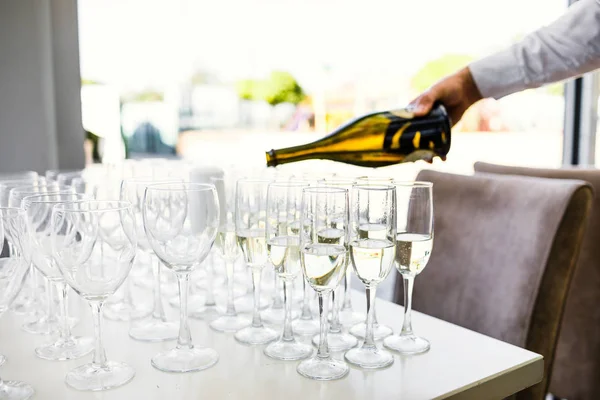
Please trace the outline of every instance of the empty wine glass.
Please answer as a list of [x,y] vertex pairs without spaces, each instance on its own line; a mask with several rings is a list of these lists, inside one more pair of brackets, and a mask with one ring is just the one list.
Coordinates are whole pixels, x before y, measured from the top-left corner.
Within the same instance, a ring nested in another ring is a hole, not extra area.
[[19,207],[22,201],[25,197],[39,194],[58,193],[65,193],[63,194],[75,193],[71,186],[59,185],[55,182],[50,182],[48,183],[38,183],[31,185],[16,187],[10,190],[8,206],[11,207]]
[[92,362],[80,366],[70,371],[65,378],[66,384],[75,389],[94,391],[104,390],[120,386],[130,381],[135,375],[134,369],[124,363],[107,360],[102,340],[102,308],[105,301],[122,285],[130,271],[136,253],[135,218],[131,204],[127,202],[87,200],[54,205],[50,224],[52,252],[59,270],[64,279],[73,290],[89,303],[93,316],[95,339],[94,352]]
[[[384,338],[393,334],[392,328],[383,324],[378,324],[376,309],[373,305],[373,334],[376,341]],[[378,185],[376,184],[385,185],[391,185],[394,181],[392,177],[378,176],[361,176],[357,178],[355,184]],[[364,339],[366,336],[366,330],[367,320],[362,321],[352,326],[349,331],[353,335],[359,338]],[[376,237],[378,234],[374,232],[383,228],[376,224],[364,225],[363,228],[370,231],[370,236]]]
[[6,173],[0,174],[0,181],[16,180],[29,179],[37,179],[39,175],[38,174],[37,172],[33,171],[19,171],[21,172]]
[[293,281],[301,274],[300,257],[300,223],[302,200],[302,190],[309,184],[289,182],[290,183],[269,183],[267,197],[266,228],[267,250],[270,263],[274,266],[275,273],[283,280],[285,313],[282,333],[278,341],[270,344],[265,348],[264,353],[271,358],[282,360],[297,360],[309,357],[312,353],[312,346],[295,340],[292,329],[292,289]]
[[430,343],[424,338],[417,336],[413,333],[411,321],[412,294],[415,277],[422,272],[429,260],[433,245],[434,227],[432,188],[432,182],[395,182],[398,206],[396,238],[396,255],[395,264],[397,269],[402,276],[404,289],[404,320],[400,334],[387,337],[384,341],[384,346],[404,354],[416,354],[426,352],[430,347]]
[[298,365],[297,370],[300,374],[308,378],[319,380],[330,380],[343,378],[349,371],[349,367],[345,362],[333,359],[330,354],[327,341],[328,321],[327,322],[329,296],[339,285],[345,273],[348,241],[349,215],[348,190],[342,188],[328,187],[312,187],[303,189],[302,209],[300,231],[301,266],[305,279],[318,294],[320,321],[320,339],[317,353],[313,358],[303,361]]
[[2,181],[0,183],[0,206],[5,207],[9,207],[9,200],[10,190],[14,188],[19,187],[30,185],[39,184],[43,184],[46,182],[44,177],[37,177],[35,178],[31,178]]
[[56,194],[41,194],[25,197],[22,202],[22,207],[25,211],[25,216],[29,238],[27,250],[34,265],[48,280],[54,284],[59,295],[60,313],[59,337],[55,342],[37,347],[34,351],[39,358],[50,360],[66,360],[79,358],[93,351],[93,340],[89,337],[75,337],[71,335],[67,303],[67,284],[57,265],[56,260],[51,248],[52,231],[51,226],[51,212],[53,207],[59,204],[76,202],[85,199],[83,195],[68,193],[58,193]]
[[[171,340],[177,338],[178,330],[178,323],[167,320],[162,300],[161,289],[161,263],[154,253],[144,230],[142,211],[145,190],[149,185],[160,182],[156,181],[152,178],[131,178],[123,180],[121,185],[120,200],[130,202],[135,215],[135,231],[136,231],[138,251],[145,252],[149,256],[152,263],[155,281],[154,290],[154,302],[152,312],[148,318],[133,322],[129,332],[130,336],[135,339],[145,341],[160,341]],[[131,282],[127,281],[125,285],[126,294],[124,299],[130,299],[131,295],[129,286]],[[131,312],[138,312],[143,308],[137,307],[132,303],[126,305],[130,307]],[[165,181],[168,182],[178,182],[176,181]]]
[[218,194],[220,207],[220,219],[219,230],[215,244],[218,252],[225,262],[227,278],[227,304],[225,314],[214,320],[210,323],[210,327],[221,332],[235,332],[247,326],[251,323],[250,319],[243,315],[239,315],[236,311],[234,297],[234,263],[240,254],[240,249],[237,242],[235,227],[235,182],[228,181],[223,177],[211,177],[211,183],[215,185]]
[[[0,316],[6,312],[21,290],[28,274],[29,268],[29,262],[27,258],[19,257],[0,258]],[[26,234],[24,216],[24,211],[20,210],[0,220],[0,244],[4,242],[4,228],[3,221],[6,221],[11,225],[5,228],[14,238],[13,244],[18,247],[25,246]],[[0,378],[0,398],[4,400],[25,400],[31,398],[34,394],[34,389],[28,384],[18,381],[4,381]],[[26,254],[21,247],[18,252],[23,255]]]
[[377,285],[387,277],[391,269],[395,256],[396,212],[396,192],[394,186],[380,184],[358,184],[353,187],[352,202],[352,240],[350,244],[350,256],[353,267],[359,279],[365,284],[367,299],[367,322],[365,339],[360,347],[349,350],[345,355],[345,359],[352,364],[364,368],[381,368],[393,364],[393,357],[389,352],[379,349],[375,343],[373,331],[373,319],[375,306]]
[[143,211],[144,226],[151,247],[164,264],[176,274],[179,283],[180,305],[180,330],[176,348],[159,353],[152,358],[152,365],[157,369],[168,372],[183,372],[196,371],[208,368],[216,364],[219,358],[218,354],[214,349],[193,346],[188,322],[187,301],[190,274],[206,258],[215,240],[218,231],[220,216],[218,197],[214,185],[189,183],[162,183],[148,186],[145,191]]
[[62,174],[81,173],[81,170],[77,169],[70,169],[62,170],[58,169],[55,169],[51,170],[47,170],[45,173],[45,179],[49,182],[57,182],[58,177]]
[[266,203],[269,180],[263,179],[241,179],[237,181],[236,200],[236,233],[237,239],[247,265],[251,269],[254,294],[254,306],[252,324],[236,332],[235,337],[241,343],[253,345],[266,344],[276,339],[278,335],[276,331],[263,325],[260,313],[260,288],[262,272],[268,261],[266,243]]

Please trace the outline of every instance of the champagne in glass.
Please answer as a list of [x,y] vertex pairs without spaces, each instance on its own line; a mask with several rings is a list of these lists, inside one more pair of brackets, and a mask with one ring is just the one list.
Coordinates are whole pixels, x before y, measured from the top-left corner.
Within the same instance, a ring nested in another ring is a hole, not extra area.
[[284,293],[284,320],[282,332],[279,340],[270,344],[265,348],[264,353],[269,357],[281,360],[299,360],[309,357],[312,353],[312,346],[295,340],[292,329],[292,290],[294,281],[300,273],[300,241],[298,229],[289,229],[289,225],[293,225],[300,219],[301,213],[302,190],[309,185],[301,182],[288,182],[286,183],[272,183],[268,185],[267,200],[267,227],[266,231],[268,256],[277,276],[283,281]]
[[404,354],[416,354],[426,352],[430,347],[430,343],[424,338],[418,336],[413,333],[411,317],[412,303],[412,294],[415,277],[423,271],[429,260],[433,245],[434,225],[432,189],[432,182],[396,182],[396,189],[398,202],[397,229],[396,241],[397,251],[395,262],[396,268],[403,278],[404,296],[404,321],[400,334],[388,337],[384,341],[384,346]]
[[[347,254],[349,215],[348,189],[333,187],[314,187],[304,189],[303,193],[301,227],[300,239],[301,243],[301,265],[305,280],[318,293],[320,320],[321,324],[318,351],[314,357],[300,363],[297,368],[298,373],[308,378],[319,380],[331,380],[343,378],[349,371],[348,365],[342,361],[333,359],[329,353],[328,338],[328,310],[329,296],[339,285],[346,272],[347,264],[346,260]],[[326,243],[332,241],[332,231],[326,232],[332,228],[339,230],[341,234],[336,243]]]
[[[353,187],[352,216],[352,235],[353,239],[350,243],[350,256],[353,267],[359,279],[365,284],[367,299],[367,318],[365,339],[360,347],[349,350],[345,355],[345,359],[350,363],[359,367],[370,369],[387,367],[393,363],[393,356],[388,352],[377,347],[374,336],[373,327],[377,285],[387,277],[390,271],[396,255],[395,237],[396,223],[396,195],[394,186],[385,184],[358,184]],[[365,229],[365,227],[375,227],[378,229]],[[371,232],[377,232],[372,237]]]
[[235,218],[235,225],[237,240],[247,265],[251,269],[254,292],[254,304],[252,325],[238,330],[234,337],[243,344],[257,345],[269,343],[277,338],[277,332],[263,325],[259,309],[260,305],[260,286],[263,268],[267,265],[268,259],[266,231],[266,221],[267,191],[270,181],[263,179],[240,179],[237,183]]

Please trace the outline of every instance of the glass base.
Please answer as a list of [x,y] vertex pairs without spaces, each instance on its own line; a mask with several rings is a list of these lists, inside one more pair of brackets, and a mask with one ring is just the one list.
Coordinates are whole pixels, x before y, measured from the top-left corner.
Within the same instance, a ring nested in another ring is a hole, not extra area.
[[[373,328],[373,332],[374,340],[380,340],[389,336],[393,334],[392,328],[386,325],[376,324]],[[360,339],[364,339],[366,330],[366,324],[363,322],[350,327],[349,333]]]
[[[345,351],[355,347],[358,345],[358,341],[355,336],[351,335],[347,333],[339,332],[333,333],[328,331],[327,337],[328,347],[330,351],[336,352],[341,351]],[[320,339],[320,335],[317,334],[313,337],[312,342],[314,345],[318,347]]]
[[315,357],[301,362],[297,368],[297,372],[301,375],[307,378],[317,380],[333,380],[340,379],[347,375],[349,371],[348,365],[342,361],[337,360],[330,358],[323,358]]
[[[285,315],[285,308],[269,308],[261,313],[261,317],[264,322],[271,324],[282,325],[284,321]],[[292,310],[292,319],[296,319],[299,314],[298,310]]]
[[309,335],[311,336],[319,332],[320,332],[320,324],[318,320],[312,319],[308,320],[302,319],[297,319],[292,322],[293,333],[300,335]]
[[58,361],[76,359],[82,357],[92,352],[94,348],[94,342],[92,337],[72,337],[67,341],[60,339],[56,342],[35,348],[35,354],[40,358],[48,360]]
[[346,352],[344,358],[351,364],[361,368],[370,369],[384,368],[390,365],[394,362],[393,355],[387,351],[379,349],[376,347],[366,347],[361,347],[352,349]]
[[26,400],[32,398],[35,392],[32,386],[23,382],[17,381],[3,381],[0,385],[0,399],[5,400]]
[[395,335],[385,338],[383,343],[386,348],[399,352],[403,354],[417,354],[426,352],[430,349],[430,345],[429,341],[421,337],[419,337],[413,334],[408,335]]
[[123,385],[132,380],[135,375],[134,369],[127,364],[113,361],[108,361],[104,367],[91,363],[80,366],[72,370],[66,375],[65,380],[66,384],[72,388],[83,391],[100,391],[118,387]]
[[219,355],[215,350],[210,348],[177,348],[160,353],[154,356],[151,360],[152,366],[159,370],[166,372],[188,372],[204,370],[213,366],[219,361]]
[[240,315],[222,315],[210,323],[210,327],[214,330],[220,332],[235,332],[250,325],[252,320],[249,317]]
[[307,344],[301,343],[295,340],[287,341],[280,340],[269,344],[264,350],[265,355],[271,358],[279,360],[291,361],[304,359],[310,357],[313,352],[313,347]]
[[141,319],[151,315],[152,309],[149,304],[130,304],[122,302],[111,304],[106,304],[103,308],[103,314],[105,318],[117,321],[127,321]]
[[160,320],[162,319],[152,317],[152,318],[139,321],[133,324],[129,331],[129,336],[133,339],[141,341],[154,342],[159,342],[177,339],[179,330],[179,323],[167,321]]
[[234,335],[235,339],[241,343],[251,345],[259,345],[268,343],[273,341],[277,339],[279,335],[276,331],[270,328],[264,326],[258,327],[249,326],[244,328],[240,330]]
[[352,326],[359,323],[366,321],[366,316],[364,313],[356,312],[351,308],[348,309],[341,310],[339,314],[340,323],[345,326]]
[[[254,309],[254,299],[252,293],[247,293],[249,294],[236,298],[235,298],[234,302],[237,313],[252,313]],[[263,310],[269,307],[271,300],[269,297],[261,294],[260,298],[259,309]]]
[[[35,321],[30,322],[22,325],[22,330],[28,333],[42,335],[46,335],[57,332],[59,327],[59,322],[53,318],[49,320],[45,315],[43,317]],[[72,329],[79,321],[76,317],[69,317],[69,325]]]
[[191,310],[192,309],[188,308],[189,312],[188,311],[188,316],[195,319],[198,319],[210,322],[219,318],[220,314],[217,307],[213,305],[214,306],[201,306],[200,308]]

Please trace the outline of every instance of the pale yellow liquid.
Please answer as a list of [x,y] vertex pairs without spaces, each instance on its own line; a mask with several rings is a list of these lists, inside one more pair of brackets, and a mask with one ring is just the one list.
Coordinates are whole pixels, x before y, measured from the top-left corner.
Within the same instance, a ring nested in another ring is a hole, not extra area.
[[317,233],[318,242],[322,244],[329,244],[344,245],[344,231],[339,229],[333,228],[327,228],[322,230]]
[[295,279],[300,273],[300,262],[299,239],[297,236],[280,236],[270,239],[267,243],[267,247],[269,258],[274,267],[276,272],[282,279],[291,280]]
[[346,271],[346,250],[345,246],[324,244],[311,244],[304,247],[301,252],[301,263],[306,281],[316,290],[334,290],[339,284]]
[[396,267],[401,274],[412,275],[418,275],[425,267],[429,260],[433,244],[433,238],[429,235],[405,233],[397,233],[396,250]]
[[360,280],[366,284],[378,283],[384,280],[388,276],[395,258],[395,244],[389,240],[371,239],[364,239],[354,241],[350,243],[350,254],[352,263],[355,271]]
[[368,223],[364,223],[359,225],[358,232],[358,239],[375,239],[386,240],[390,239],[387,236],[389,232],[385,224]]
[[265,230],[261,229],[250,229],[246,230],[241,230],[237,232],[237,242],[241,249],[245,260],[249,267],[264,267],[267,260],[267,255]]

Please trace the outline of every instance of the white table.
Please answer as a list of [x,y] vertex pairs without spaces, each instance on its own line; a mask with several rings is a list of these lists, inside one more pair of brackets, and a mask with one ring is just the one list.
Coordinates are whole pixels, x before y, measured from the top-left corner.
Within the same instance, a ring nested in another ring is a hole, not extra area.
[[[451,398],[460,399],[500,399],[540,381],[543,374],[543,358],[539,355],[420,313],[413,313],[414,330],[431,341],[431,350],[426,354],[415,356],[395,356],[395,364],[384,370],[368,371],[352,368],[348,376],[338,381],[320,382],[307,379],[296,373],[297,362],[282,362],[267,358],[262,352],[263,347],[246,347],[236,342],[231,334],[214,333],[203,321],[191,321],[193,338],[196,344],[212,346],[220,353],[220,360],[215,367],[200,372],[180,374],[161,373],[150,365],[150,357],[159,351],[174,346],[174,342],[148,344],[132,340],[127,336],[128,323],[105,320],[104,329],[105,348],[109,359],[128,362],[136,371],[136,377],[126,386],[103,392],[79,392],[66,387],[63,376],[71,369],[91,359],[91,355],[75,361],[61,362],[44,361],[35,357],[33,349],[48,338],[28,334],[20,330],[22,319],[7,312],[0,320],[0,352],[9,359],[0,369],[0,375],[5,379],[23,380],[34,386],[37,399],[49,400],[90,399],[117,400],[150,399],[275,399],[280,400],[305,399],[407,399],[411,400]],[[402,307],[392,303],[378,300],[378,320],[391,326],[398,332],[402,322]],[[90,309],[82,307],[82,322],[73,331],[77,334],[92,335]],[[364,310],[365,299],[356,291],[354,302],[356,308]]]

